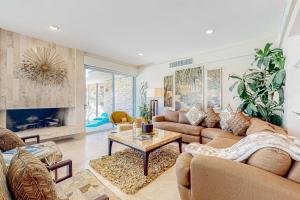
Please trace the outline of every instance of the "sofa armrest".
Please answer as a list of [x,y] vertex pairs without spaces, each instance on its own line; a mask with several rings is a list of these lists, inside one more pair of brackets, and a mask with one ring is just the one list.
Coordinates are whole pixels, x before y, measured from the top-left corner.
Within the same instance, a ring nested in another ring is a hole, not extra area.
[[181,154],[180,154],[176,161],[176,166],[175,164],[177,180],[178,184],[185,186],[185,187],[189,187],[190,185],[190,168],[191,162],[193,158],[194,157],[190,154],[185,152]]
[[300,184],[287,179],[249,165],[228,160],[226,160],[214,157],[202,156],[197,156],[192,159],[191,164],[191,199],[219,200],[223,199],[238,200],[242,199],[245,200],[263,200],[270,199],[274,200],[291,199],[300,199]]
[[[50,172],[54,172],[54,180],[52,180],[56,183],[58,183],[72,177],[73,175],[72,164],[72,160],[71,160],[67,159],[69,160],[65,160],[54,164],[49,166],[47,166],[47,168],[49,171]],[[63,167],[67,167],[67,173],[64,177],[58,178],[58,169],[63,168]]]
[[35,138],[36,139],[36,143],[40,143],[40,136],[38,135],[31,135],[33,136],[29,136],[21,137],[21,138],[26,144],[26,140],[33,139]]
[[165,117],[162,115],[156,115],[158,116],[153,116],[152,121],[154,122],[158,122],[165,121]]

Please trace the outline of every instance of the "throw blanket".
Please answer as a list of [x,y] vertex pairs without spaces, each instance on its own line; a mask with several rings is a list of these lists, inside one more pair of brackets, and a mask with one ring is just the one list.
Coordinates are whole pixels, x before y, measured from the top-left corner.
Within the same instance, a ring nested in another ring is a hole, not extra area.
[[214,148],[209,146],[196,143],[192,143],[186,146],[185,151],[192,154],[193,156],[202,155],[209,156],[213,156],[221,158],[235,161],[239,162],[243,161],[247,159],[255,152],[263,148],[271,147],[280,149],[286,152],[296,161],[300,161],[300,140],[295,137],[281,134],[266,132],[258,132],[245,137],[231,147],[220,149]]

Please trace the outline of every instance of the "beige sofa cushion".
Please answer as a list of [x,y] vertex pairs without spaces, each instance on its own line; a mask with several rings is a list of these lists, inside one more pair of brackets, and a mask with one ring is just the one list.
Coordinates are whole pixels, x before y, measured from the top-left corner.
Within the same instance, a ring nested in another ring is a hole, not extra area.
[[258,168],[263,169],[272,173],[276,174],[280,176],[285,176],[288,172],[291,166],[292,160],[288,153],[276,148],[264,148],[256,152],[248,159],[247,164],[254,166]]
[[294,161],[294,163],[293,163],[288,175],[287,178],[294,181],[298,183],[300,183],[300,162],[298,161]]
[[227,138],[237,140],[239,140],[244,137],[240,136],[236,136],[231,133],[233,132],[226,131],[219,128],[204,128],[201,133],[201,136],[206,138],[213,139],[218,136],[219,137]]
[[200,136],[201,134],[201,132],[204,128],[201,126],[194,126],[186,124],[178,124],[178,128],[179,132],[184,134],[196,136]]
[[203,128],[204,127],[198,126],[194,126],[187,124],[183,124],[172,122],[166,121],[164,122],[156,122],[154,123],[154,127],[160,129],[177,132],[190,135],[196,136],[200,136],[201,132]]
[[165,114],[164,116],[166,121],[175,122],[177,123],[179,118],[179,112],[166,109],[165,108],[164,114]]
[[38,199],[39,200],[57,200],[58,198],[55,190],[55,186],[53,182],[52,178],[49,172],[43,163],[38,159],[29,153],[24,150],[17,148],[18,152],[13,158],[10,164],[7,175],[9,188],[13,195],[15,199],[20,200]]
[[190,124],[190,123],[185,115],[187,112],[185,111],[179,111],[179,123],[186,124]]
[[215,138],[211,141],[207,143],[207,145],[215,148],[226,148],[231,146],[239,141],[239,140],[232,139],[228,138],[224,138],[216,136],[218,137]]
[[283,128],[273,124],[269,123],[269,124],[275,131],[275,133],[284,134],[286,134],[284,135],[288,134],[287,130],[286,130]]
[[201,137],[200,136],[196,136],[184,134],[182,134],[182,141],[186,143],[193,143],[191,142],[201,143]]
[[260,119],[256,118],[252,118],[250,121],[250,125],[246,132],[247,136],[248,135],[258,132],[263,132],[261,131],[268,132],[272,132],[272,133],[276,131],[266,122]]
[[246,134],[249,135],[253,133],[265,131],[263,132],[269,132],[283,134],[287,134],[286,130],[284,128],[274,125],[270,123],[257,118],[251,118],[250,122],[250,126],[247,130]]

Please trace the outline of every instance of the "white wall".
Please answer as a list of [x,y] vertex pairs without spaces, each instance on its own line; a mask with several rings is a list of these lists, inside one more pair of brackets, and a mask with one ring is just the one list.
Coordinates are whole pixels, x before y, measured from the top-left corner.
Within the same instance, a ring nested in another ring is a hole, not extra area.
[[300,113],[300,78],[299,80],[300,74],[300,68],[295,68],[295,64],[300,61],[300,28],[299,30],[300,24],[300,2],[298,1],[295,6],[291,15],[290,19],[285,36],[282,42],[282,47],[286,53],[286,67],[285,65],[287,76],[286,76],[285,99],[285,126],[290,134],[288,135],[293,135],[300,138],[300,116],[295,113]]
[[[235,80],[228,80],[229,74],[234,73],[240,75],[247,69],[252,67],[251,64],[254,59],[254,49],[263,47],[266,42],[272,42],[276,41],[276,37],[263,38],[265,39],[249,41],[217,50],[213,50],[208,52],[204,52],[198,55],[190,55],[193,57],[194,63],[192,66],[196,65],[200,65],[204,66],[204,69],[222,68],[222,105],[223,109],[229,103],[235,110],[240,103],[238,99],[234,99],[234,96],[236,96],[236,92],[231,93],[228,88],[229,88]],[[140,98],[138,89],[142,81],[147,81],[149,88],[163,88],[163,80],[164,76],[170,75],[174,75],[176,70],[182,69],[182,67],[175,68],[171,69],[169,67],[169,61],[164,63],[156,64],[139,68],[140,72],[137,78],[137,106]],[[159,114],[163,113],[163,97],[159,101]],[[206,107],[206,102],[204,102],[204,107]],[[174,98],[173,107],[174,107],[175,98]]]
[[111,71],[117,72],[128,75],[135,76],[138,74],[138,69],[135,67],[123,64],[121,64],[98,57],[91,55],[85,55],[84,58],[84,64],[90,66]]

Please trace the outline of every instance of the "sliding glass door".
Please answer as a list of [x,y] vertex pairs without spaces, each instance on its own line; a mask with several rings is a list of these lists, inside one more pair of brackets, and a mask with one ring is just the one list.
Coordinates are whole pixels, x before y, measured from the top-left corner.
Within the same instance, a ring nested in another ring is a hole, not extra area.
[[120,74],[112,72],[102,71],[98,69],[92,68],[86,68],[86,131],[95,131],[111,129],[112,125],[110,124],[109,119],[110,114],[114,111],[124,111],[133,117],[134,109],[134,77]]

